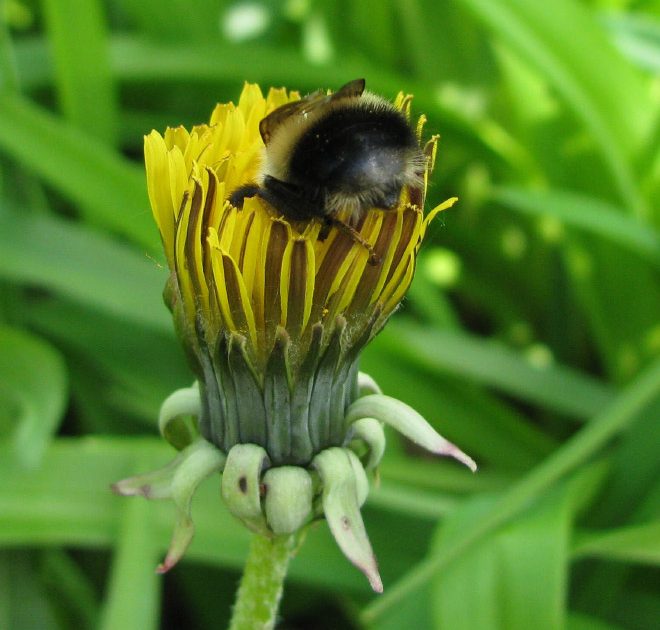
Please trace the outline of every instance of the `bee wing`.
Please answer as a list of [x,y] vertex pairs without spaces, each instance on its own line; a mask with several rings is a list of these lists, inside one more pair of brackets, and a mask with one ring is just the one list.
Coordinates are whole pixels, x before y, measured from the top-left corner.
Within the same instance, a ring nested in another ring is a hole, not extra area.
[[329,95],[320,89],[298,100],[281,106],[260,121],[259,128],[264,144],[268,145],[273,134],[278,127],[291,117],[305,115],[336,100],[361,96],[364,91],[365,85],[365,79],[357,79],[346,84],[335,92]]
[[365,87],[365,79],[361,78],[352,81],[346,84],[329,97],[333,100],[349,97],[358,97],[363,94]]
[[260,121],[259,128],[264,144],[268,145],[274,131],[287,120],[293,116],[302,115],[314,108],[314,103],[325,102],[327,97],[322,91],[318,91],[299,100],[285,104],[274,110],[267,116]]

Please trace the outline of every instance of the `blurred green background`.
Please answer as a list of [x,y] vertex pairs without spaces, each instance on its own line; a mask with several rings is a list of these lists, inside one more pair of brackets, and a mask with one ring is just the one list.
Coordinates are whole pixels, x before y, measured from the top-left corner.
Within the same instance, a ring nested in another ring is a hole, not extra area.
[[334,88],[363,75],[372,90],[392,98],[400,89],[415,94],[414,112],[428,114],[427,132],[443,135],[428,202],[458,195],[461,202],[435,222],[421,254],[414,285],[400,312],[364,355],[363,365],[388,393],[412,405],[481,464],[474,476],[453,462],[432,460],[391,434],[378,489],[373,491],[363,514],[384,577],[385,595],[375,598],[362,575],[343,558],[322,524],[311,531],[290,570],[280,628],[549,629],[657,628],[660,618],[660,204],[660,2],[648,0],[451,0],[338,1],[0,0],[0,629],[208,629],[225,627],[249,536],[221,505],[217,478],[207,482],[192,506],[198,534],[185,560],[163,579],[153,573],[171,537],[172,506],[114,497],[109,483],[168,461],[174,451],[157,437],[157,406],[171,390],[192,382],[160,295],[167,274],[145,192],[141,137],[153,128],[206,121],[214,103],[237,98],[244,80],[299,89]]

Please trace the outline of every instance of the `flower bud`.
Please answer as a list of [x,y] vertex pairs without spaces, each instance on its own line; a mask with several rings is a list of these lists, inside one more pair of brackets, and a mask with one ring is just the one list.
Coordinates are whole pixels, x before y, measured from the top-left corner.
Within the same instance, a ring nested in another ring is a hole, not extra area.
[[[162,572],[170,568],[181,556],[193,534],[190,505],[193,490],[211,472],[222,471],[222,496],[230,511],[250,529],[266,536],[291,535],[322,513],[345,555],[366,574],[375,591],[383,588],[360,513],[368,493],[367,472],[375,472],[386,446],[382,425],[387,424],[434,453],[452,456],[474,469],[474,462],[441,436],[409,406],[384,395],[370,376],[358,373],[359,352],[380,331],[399,304],[412,280],[418,251],[432,217],[455,202],[452,198],[423,216],[428,176],[434,164],[437,136],[420,148],[424,118],[409,128],[411,98],[400,94],[392,105],[381,99],[381,109],[403,130],[410,155],[400,179],[364,196],[382,204],[371,208],[335,195],[331,213],[308,214],[310,206],[278,205],[276,193],[260,188],[260,169],[273,161],[264,144],[272,139],[273,127],[291,112],[314,116],[329,103],[361,98],[364,82],[357,80],[333,94],[314,93],[302,101],[297,93],[271,89],[264,98],[258,86],[246,84],[238,104],[217,105],[208,124],[167,129],[163,135],[153,130],[144,140],[149,197],[171,272],[163,296],[173,315],[176,330],[198,382],[173,394],[163,403],[158,424],[162,434],[181,454],[162,470],[119,482],[114,487],[120,494],[173,499],[177,506],[177,527]],[[359,163],[365,174],[382,179],[381,169],[395,168],[390,152],[387,160]],[[323,152],[309,156],[318,165],[325,159]],[[249,191],[239,200],[236,191]]]

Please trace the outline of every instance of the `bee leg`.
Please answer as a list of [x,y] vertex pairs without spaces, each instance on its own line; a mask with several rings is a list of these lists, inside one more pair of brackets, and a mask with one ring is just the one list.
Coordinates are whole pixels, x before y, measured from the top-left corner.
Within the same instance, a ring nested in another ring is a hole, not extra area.
[[329,234],[333,224],[331,220],[324,219],[321,229],[316,239],[322,242],[325,241]]
[[[376,265],[382,262],[381,257],[375,253],[373,246],[367,241],[366,241],[358,231],[350,225],[333,216],[324,216],[325,225],[321,230],[319,237],[320,240],[324,240],[330,228],[334,226],[348,234],[353,240],[363,246],[370,254],[368,262],[371,265]],[[323,238],[320,237],[324,234]]]
[[238,209],[242,209],[245,198],[254,197],[260,190],[259,186],[255,184],[245,184],[231,193],[228,200],[231,205]]
[[290,220],[297,221],[307,221],[319,215],[319,206],[314,197],[307,196],[303,190],[298,185],[282,181],[270,176],[266,176],[262,185],[257,194],[264,200]]

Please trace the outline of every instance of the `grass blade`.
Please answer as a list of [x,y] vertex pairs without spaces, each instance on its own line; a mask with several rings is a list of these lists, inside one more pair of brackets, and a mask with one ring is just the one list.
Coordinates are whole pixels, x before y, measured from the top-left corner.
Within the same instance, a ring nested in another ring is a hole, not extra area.
[[600,414],[552,455],[504,493],[484,516],[463,529],[451,547],[444,547],[442,552],[427,558],[404,576],[378,599],[367,606],[360,616],[365,623],[371,623],[399,601],[470,549],[479,541],[516,515],[533,499],[548,489],[563,476],[593,455],[615,435],[635,421],[660,395],[660,358],[649,367]]
[[[567,583],[570,560],[568,553],[572,522],[579,507],[591,498],[603,479],[606,470],[601,464],[578,474],[542,499],[520,518],[487,537],[465,554],[461,562],[452,564],[434,580],[433,603],[437,628],[534,628],[551,630],[565,625]],[[436,538],[435,553],[451,545],[462,529],[491,509],[493,500],[482,497],[464,506],[442,523]]]
[[[640,216],[647,217],[649,211],[638,189],[631,159],[641,149],[650,130],[654,109],[641,76],[617,51],[585,8],[578,3],[568,0],[557,0],[551,3],[506,0],[494,3],[489,0],[462,0],[464,5],[492,29],[494,33],[537,68],[539,72],[549,80],[591,132],[616,183],[623,201],[629,210]],[[597,72],[595,68],[607,68],[607,72]]]
[[43,3],[50,44],[54,59],[60,103],[66,118],[77,127],[107,144],[114,145],[117,129],[117,106],[109,63],[107,35],[101,3],[96,0],[47,0]]
[[45,342],[25,332],[0,325],[0,399],[2,403],[1,416],[12,415],[12,450],[23,466],[33,467],[39,463],[63,416],[67,399],[67,377],[65,365],[60,355]]
[[660,565],[660,521],[653,521],[648,523],[618,529],[611,531],[584,534],[575,542],[572,552],[574,556],[579,558],[590,557],[655,565]]
[[126,630],[156,630],[159,626],[159,619],[161,579],[155,572],[159,557],[159,549],[153,534],[151,523],[151,506],[147,501],[137,500],[127,500],[124,505],[118,535],[110,580],[106,593],[106,598],[102,613],[100,626],[100,630],[112,630],[119,628]]
[[149,207],[144,176],[141,169],[132,165],[101,143],[61,122],[57,118],[22,98],[0,93],[0,150],[19,162],[81,207],[88,211],[90,220],[116,231],[151,251],[155,251],[159,241]]
[[162,305],[161,292],[166,279],[165,272],[157,267],[154,262],[110,238],[81,225],[43,216],[35,217],[8,214],[0,216],[0,276],[10,281],[44,287],[70,297],[83,304],[99,308],[108,313],[135,321],[169,334],[172,329],[169,315]]
[[660,235],[649,225],[645,225],[634,218],[623,214],[621,210],[596,199],[568,192],[553,190],[549,192],[538,192],[509,187],[494,190],[492,197],[495,201],[523,214],[535,217],[552,217],[571,227],[583,230],[589,234],[606,239],[619,246],[643,256],[655,266],[660,266]]
[[587,417],[601,410],[612,398],[608,388],[594,379],[558,364],[539,368],[531,364],[516,352],[497,342],[483,339],[465,333],[447,330],[429,330],[400,320],[391,322],[378,341],[399,355],[428,370],[465,376],[519,398],[559,412],[578,417]]

